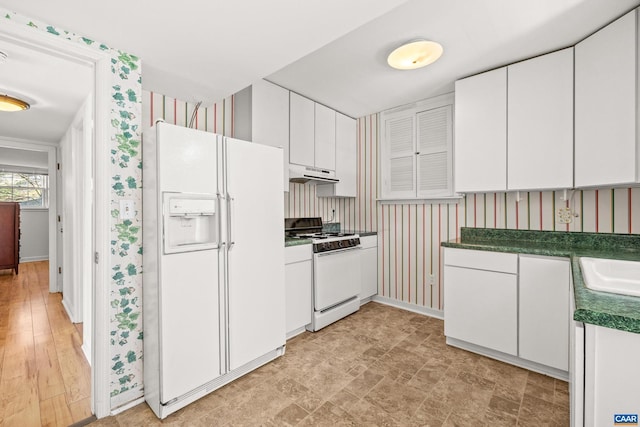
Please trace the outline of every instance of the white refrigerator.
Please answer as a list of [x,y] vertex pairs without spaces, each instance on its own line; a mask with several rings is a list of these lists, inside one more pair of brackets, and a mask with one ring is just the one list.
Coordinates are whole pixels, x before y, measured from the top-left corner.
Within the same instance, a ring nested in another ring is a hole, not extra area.
[[160,419],[283,354],[285,345],[284,236],[284,213],[282,180],[283,158],[281,149],[233,139],[210,133],[159,122],[143,135],[143,270],[144,384],[145,400]]

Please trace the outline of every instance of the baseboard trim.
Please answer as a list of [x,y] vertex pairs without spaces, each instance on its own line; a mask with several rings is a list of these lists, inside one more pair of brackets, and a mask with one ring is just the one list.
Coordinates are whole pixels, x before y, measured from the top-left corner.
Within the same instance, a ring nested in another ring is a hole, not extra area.
[[[113,407],[109,415],[116,415],[121,413],[133,407],[143,403],[145,402],[145,400],[144,396],[141,396],[141,397],[123,404],[114,408]],[[137,390],[135,390],[139,393],[141,391]],[[112,400],[112,404],[114,403]],[[116,404],[119,402],[115,402]]]
[[93,415],[89,417],[72,424],[67,427],[83,427],[90,424],[95,421],[97,421],[97,417],[94,415]]
[[75,320],[75,316],[73,316],[71,311],[63,297],[61,303],[67,314],[67,315],[72,323],[79,323]]
[[444,321],[444,312],[440,310],[435,310],[427,307],[421,306],[414,304],[401,301],[378,295],[374,295],[371,299],[372,301],[391,306],[427,316],[436,318]]
[[564,371],[520,358],[520,357],[511,355],[463,341],[454,338],[446,337],[446,344],[455,347],[497,360],[545,375],[565,381],[569,381],[569,375],[568,371]]
[[300,327],[291,331],[286,334],[286,340],[288,340],[306,331],[306,326],[309,326],[307,325]]
[[47,261],[49,260],[49,256],[47,255],[43,256],[23,257],[21,257],[19,262],[22,263],[34,262],[39,261]]

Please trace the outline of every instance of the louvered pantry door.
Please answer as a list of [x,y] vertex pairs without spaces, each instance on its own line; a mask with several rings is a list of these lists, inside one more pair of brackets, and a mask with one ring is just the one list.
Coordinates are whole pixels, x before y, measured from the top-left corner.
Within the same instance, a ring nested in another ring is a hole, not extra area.
[[416,196],[415,187],[415,152],[414,139],[415,131],[414,127],[415,119],[415,115],[387,119],[385,123],[385,137],[388,153],[386,168],[383,185],[384,189],[384,197],[412,198]]
[[450,196],[452,192],[452,158],[451,154],[452,136],[452,106],[449,105],[424,111],[417,114],[417,194],[419,198],[426,197]]

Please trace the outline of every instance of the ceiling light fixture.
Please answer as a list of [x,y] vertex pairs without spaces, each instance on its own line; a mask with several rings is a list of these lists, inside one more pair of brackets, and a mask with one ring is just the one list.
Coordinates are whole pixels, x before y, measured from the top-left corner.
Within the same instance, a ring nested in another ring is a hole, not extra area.
[[410,70],[420,68],[428,65],[439,59],[443,52],[443,46],[436,42],[425,40],[416,40],[404,44],[390,53],[387,59],[388,65],[396,69],[405,70]]
[[30,105],[26,102],[20,99],[16,98],[6,95],[0,95],[0,111],[8,112],[12,112],[26,110],[30,108]]

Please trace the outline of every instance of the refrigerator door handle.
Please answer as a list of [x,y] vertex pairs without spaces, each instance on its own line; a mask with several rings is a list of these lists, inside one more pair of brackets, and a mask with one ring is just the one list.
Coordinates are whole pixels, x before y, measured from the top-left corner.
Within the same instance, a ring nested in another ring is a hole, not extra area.
[[221,219],[222,199],[222,195],[219,193],[216,194],[217,209],[217,213],[218,217],[216,223],[217,221],[217,248],[221,248],[224,244],[222,241],[221,226]]
[[233,211],[232,206],[234,199],[228,192],[226,197],[227,203],[227,230],[228,246],[228,250],[231,250],[235,243],[233,239],[232,230],[233,230],[232,219]]

